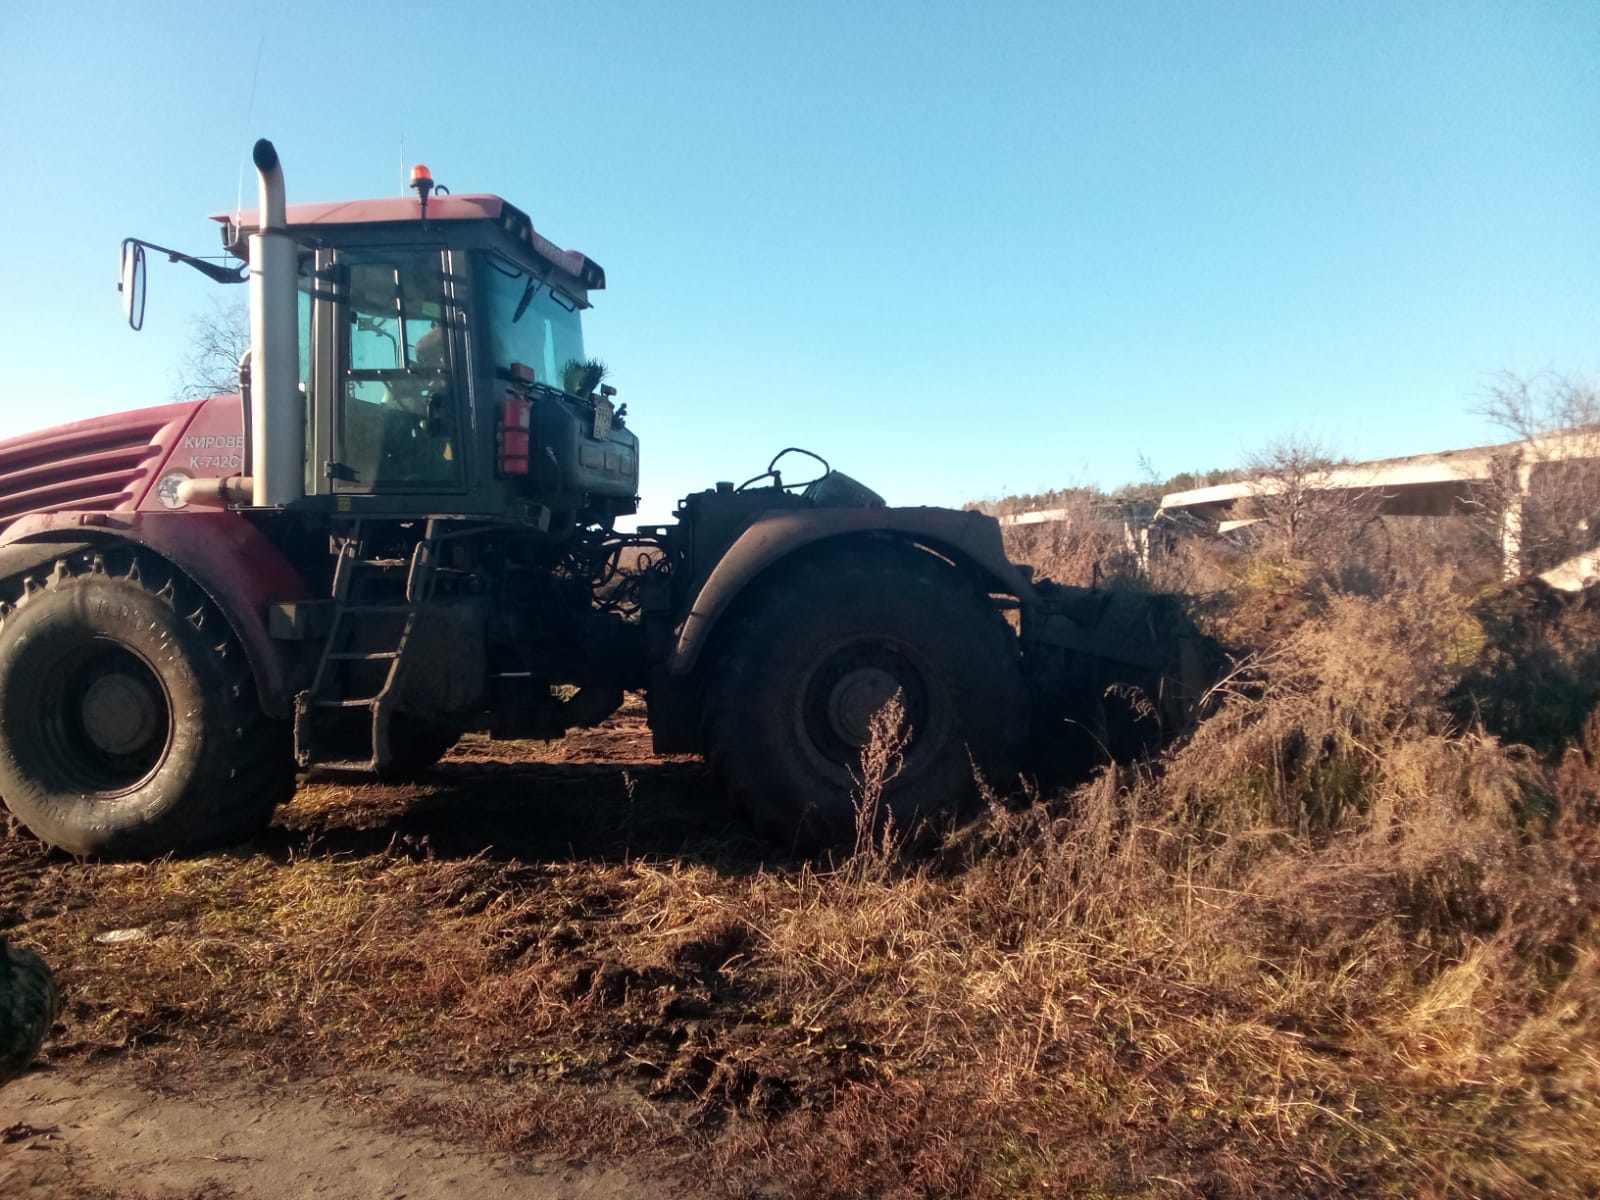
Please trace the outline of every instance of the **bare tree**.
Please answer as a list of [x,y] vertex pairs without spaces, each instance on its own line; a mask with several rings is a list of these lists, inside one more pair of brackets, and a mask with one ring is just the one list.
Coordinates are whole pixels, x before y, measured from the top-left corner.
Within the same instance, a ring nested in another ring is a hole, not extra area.
[[224,302],[213,298],[207,310],[192,316],[190,323],[192,337],[189,349],[179,366],[174,383],[174,400],[192,400],[238,391],[238,365],[241,356],[250,346],[249,309],[245,299]]
[[1600,542],[1600,391],[1591,379],[1548,372],[1530,376],[1503,373],[1488,387],[1475,411],[1514,436],[1517,442],[1494,462],[1490,480],[1475,491],[1471,502],[1483,514],[1485,530],[1498,544],[1507,573],[1542,571],[1594,549]]
[[1270,557],[1307,563],[1325,568],[1343,566],[1362,552],[1363,535],[1378,522],[1379,492],[1347,467],[1342,467],[1319,442],[1300,436],[1289,436],[1273,443],[1248,457],[1244,474],[1254,487],[1244,510],[1249,516],[1258,547]]
[[1520,440],[1532,442],[1550,436],[1586,430],[1600,438],[1600,392],[1592,381],[1580,377],[1547,372],[1527,377],[1504,371],[1489,385],[1475,411]]

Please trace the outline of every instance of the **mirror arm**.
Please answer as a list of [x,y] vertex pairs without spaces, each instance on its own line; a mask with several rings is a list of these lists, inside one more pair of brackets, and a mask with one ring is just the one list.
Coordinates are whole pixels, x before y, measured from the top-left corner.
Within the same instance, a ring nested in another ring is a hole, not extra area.
[[249,273],[248,264],[232,267],[203,260],[187,254],[138,239],[129,238],[128,242],[145,247],[148,250],[166,255],[170,262],[183,263],[194,268],[214,281],[225,284],[235,284],[247,282]]

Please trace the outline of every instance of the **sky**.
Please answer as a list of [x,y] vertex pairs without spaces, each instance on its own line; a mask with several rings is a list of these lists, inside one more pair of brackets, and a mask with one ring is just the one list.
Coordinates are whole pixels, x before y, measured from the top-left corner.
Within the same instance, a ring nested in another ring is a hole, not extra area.
[[585,319],[588,350],[606,361],[642,446],[643,516],[660,521],[683,493],[757,474],[783,446],[807,446],[898,504],[941,504],[1233,466],[1281,438],[1313,439],[1338,457],[1378,458],[1505,440],[1474,411],[1501,373],[1600,375],[1600,3],[1141,3],[474,3],[86,3],[9,0],[0,5],[0,226],[8,231],[0,306],[0,436],[171,399],[196,316],[231,294],[183,267],[152,261],[145,331],[128,330],[116,294],[118,244],[130,235],[195,253],[217,252],[212,214],[255,205],[248,147],[261,135],[279,147],[291,202],[398,194],[415,161],[456,192],[497,192],[530,214],[540,232],[603,263],[610,283]]

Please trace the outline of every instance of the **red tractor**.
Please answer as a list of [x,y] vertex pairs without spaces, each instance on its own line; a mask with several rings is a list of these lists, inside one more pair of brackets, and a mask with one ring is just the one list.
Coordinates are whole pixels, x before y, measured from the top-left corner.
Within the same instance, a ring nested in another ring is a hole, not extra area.
[[[544,739],[605,720],[629,689],[644,691],[657,750],[705,753],[726,789],[784,842],[832,840],[852,827],[852,777],[874,713],[898,695],[910,740],[888,800],[900,822],[959,806],[978,772],[997,780],[1014,772],[1043,675],[1091,687],[1085,663],[1132,675],[1158,662],[1137,622],[1109,631],[1113,597],[1057,589],[1048,599],[1005,554],[996,521],[974,512],[887,507],[873,491],[824,465],[803,485],[784,481],[778,465],[738,488],[724,482],[680,502],[675,523],[619,536],[613,522],[636,511],[639,444],[585,349],[580,318],[606,277],[596,262],[545,240],[522,211],[494,195],[444,195],[419,167],[415,197],[286,207],[276,150],[257,142],[261,211],[222,224],[233,268],[150,247],[250,290],[252,335],[237,394],[95,418],[0,443],[0,798],[39,839],[80,855],[147,856],[248,838],[293,793],[297,767],[404,775],[431,766],[465,730]],[[143,322],[145,242],[124,243],[123,300],[133,326]]]

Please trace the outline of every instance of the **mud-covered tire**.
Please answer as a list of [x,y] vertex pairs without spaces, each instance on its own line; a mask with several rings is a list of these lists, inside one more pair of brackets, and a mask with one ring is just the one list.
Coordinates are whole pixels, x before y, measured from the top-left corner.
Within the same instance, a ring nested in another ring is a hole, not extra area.
[[1013,773],[1028,722],[1017,640],[989,598],[950,565],[911,547],[854,543],[811,553],[754,586],[708,653],[704,702],[706,754],[729,796],[779,844],[804,848],[843,844],[855,830],[860,751],[870,714],[898,690],[911,732],[901,768],[884,790],[884,803],[899,829],[911,829],[919,819],[957,811],[976,795],[975,771],[1000,784]]
[[9,946],[4,937],[0,937],[0,1086],[23,1073],[36,1057],[59,1011],[60,997],[51,972],[40,956],[24,948]]
[[198,849],[243,840],[265,826],[275,806],[290,799],[295,784],[289,724],[263,715],[244,654],[227,622],[190,581],[157,557],[116,550],[72,555],[14,584],[11,603],[0,606],[0,800],[40,840],[79,855],[127,858]]

